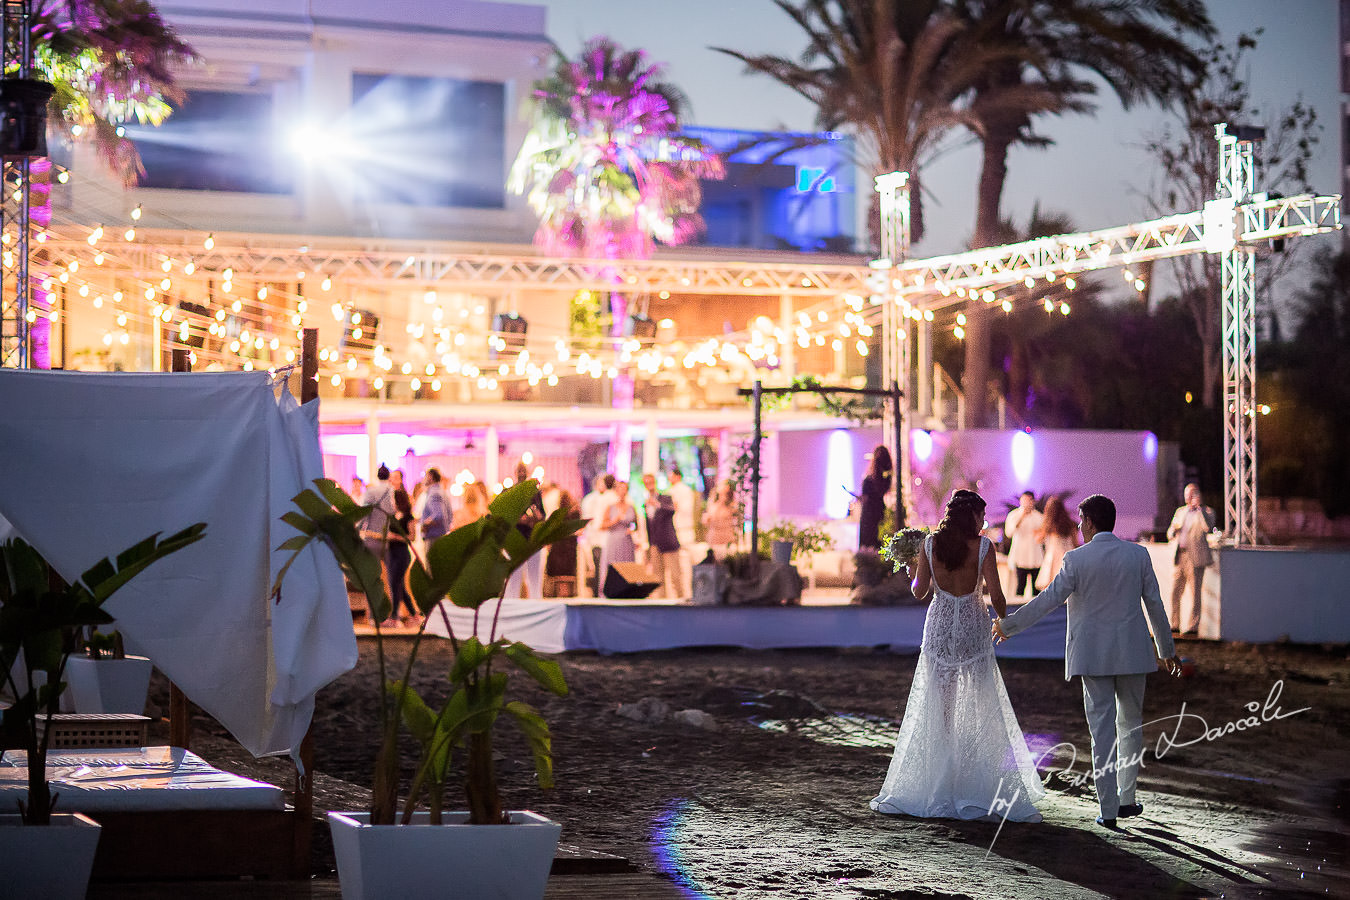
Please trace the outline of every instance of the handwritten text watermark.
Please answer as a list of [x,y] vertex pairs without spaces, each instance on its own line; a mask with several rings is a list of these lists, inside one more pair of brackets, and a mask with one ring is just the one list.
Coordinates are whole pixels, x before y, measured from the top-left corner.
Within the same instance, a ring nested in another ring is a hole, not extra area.
[[[1213,726],[1201,715],[1188,711],[1184,700],[1177,714],[1154,719],[1141,724],[1140,728],[1171,722],[1171,729],[1160,734],[1154,748],[1154,759],[1162,760],[1172,750],[1214,741],[1239,732],[1248,731],[1308,711],[1310,706],[1285,712],[1279,704],[1284,685],[1282,678],[1273,684],[1264,702],[1252,701],[1244,705],[1247,715]],[[1120,745],[1125,736],[1119,735],[1106,762],[1080,773],[1073,772],[1078,756],[1078,748],[1071,742],[1061,742],[1045,750],[1035,761],[1038,769],[1047,758],[1065,749],[1070,755],[1066,766],[1048,773],[1046,784],[1057,775],[1073,787],[1081,787],[1091,780],[1095,782],[1129,767],[1143,768],[1146,747],[1127,755],[1120,755]],[[987,857],[1023,792],[1020,786],[1004,797],[1005,782],[1001,778],[990,806],[990,815],[1000,817],[999,827],[986,853]]]

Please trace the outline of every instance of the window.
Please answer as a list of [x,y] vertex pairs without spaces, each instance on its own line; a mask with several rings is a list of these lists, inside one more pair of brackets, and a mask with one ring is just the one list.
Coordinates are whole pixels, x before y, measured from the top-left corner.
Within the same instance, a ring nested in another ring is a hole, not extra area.
[[284,157],[284,141],[280,140],[274,119],[272,96],[264,93],[239,93],[201,90],[189,92],[187,98],[159,127],[126,125],[126,132],[140,153],[146,172],[140,183],[144,188],[284,194],[292,190],[291,174]]
[[372,200],[428,207],[504,208],[505,202],[505,87],[502,83],[373,74],[353,75],[353,98],[348,135],[362,162],[354,183]]

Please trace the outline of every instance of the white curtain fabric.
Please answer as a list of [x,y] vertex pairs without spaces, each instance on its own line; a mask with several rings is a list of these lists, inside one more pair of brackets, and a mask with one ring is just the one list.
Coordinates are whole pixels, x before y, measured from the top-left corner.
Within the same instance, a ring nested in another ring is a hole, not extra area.
[[115,595],[106,607],[130,642],[255,755],[294,753],[310,724],[317,690],[355,665],[357,654],[342,575],[328,550],[312,546],[289,572],[278,603],[268,600],[273,578],[289,554],[273,550],[295,531],[279,521],[294,495],[322,475],[315,402],[301,407],[283,388],[279,401],[266,373],[105,374],[0,370],[0,514],[68,580],[77,578],[91,565],[154,533],[170,534],[196,522],[207,522],[206,538],[154,564]]

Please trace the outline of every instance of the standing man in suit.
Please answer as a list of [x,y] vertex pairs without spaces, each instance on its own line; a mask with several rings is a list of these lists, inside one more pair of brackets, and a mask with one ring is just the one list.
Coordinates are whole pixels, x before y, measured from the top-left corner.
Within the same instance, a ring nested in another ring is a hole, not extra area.
[[1142,711],[1146,675],[1161,666],[1175,676],[1181,672],[1148,551],[1113,535],[1116,513],[1114,503],[1103,495],[1092,495],[1079,505],[1083,545],[1066,553],[1061,570],[1048,587],[1018,611],[995,621],[991,631],[998,642],[1018,633],[1067,601],[1066,680],[1081,675],[1092,748],[1093,776],[1100,809],[1097,824],[1114,829],[1117,817],[1138,816],[1144,808],[1135,799],[1136,779],[1143,748]]
[[[1184,488],[1184,505],[1177,509],[1168,530],[1168,540],[1174,542],[1174,576],[1170,610],[1173,629],[1185,635],[1197,635],[1202,615],[1202,589],[1205,570],[1213,562],[1213,555],[1208,543],[1208,535],[1216,529],[1216,517],[1213,509],[1202,504],[1201,493],[1197,484],[1191,483]],[[1192,585],[1193,595],[1191,611],[1184,625],[1181,615],[1182,600],[1188,581]]]

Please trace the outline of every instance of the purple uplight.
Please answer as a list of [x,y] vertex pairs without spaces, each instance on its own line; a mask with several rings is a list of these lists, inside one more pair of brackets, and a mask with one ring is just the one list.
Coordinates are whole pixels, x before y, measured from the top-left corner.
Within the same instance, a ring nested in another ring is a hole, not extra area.
[[[46,314],[52,307],[52,294],[40,287],[41,279],[34,274],[30,274],[31,307],[37,315],[29,330],[29,343],[33,369],[51,369],[51,322]],[[45,229],[51,223],[51,189],[50,176],[52,164],[48,158],[35,158],[30,161],[29,197],[30,217],[33,224]]]
[[1062,736],[1055,734],[1043,734],[1025,733],[1024,737],[1031,756],[1036,765],[1037,769],[1041,771],[1058,768],[1054,760],[1054,750],[1064,743]]
[[682,799],[671,802],[656,818],[651,836],[652,849],[659,868],[670,876],[675,886],[691,900],[711,900],[711,895],[705,893],[693,884],[684,864],[681,846],[681,830],[690,801]]

